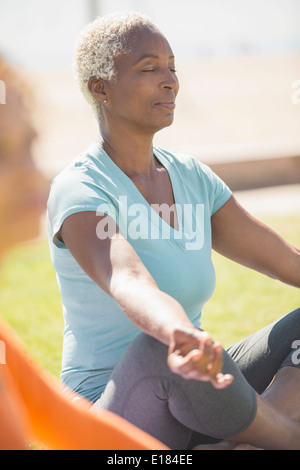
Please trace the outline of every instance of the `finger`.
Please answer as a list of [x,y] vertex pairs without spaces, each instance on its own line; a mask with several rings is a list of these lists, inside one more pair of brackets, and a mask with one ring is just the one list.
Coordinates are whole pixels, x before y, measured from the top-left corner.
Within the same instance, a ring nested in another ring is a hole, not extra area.
[[223,348],[221,344],[219,343],[214,343],[212,348],[213,352],[213,359],[210,366],[209,371],[212,378],[216,377],[219,373],[221,373],[223,365]]
[[199,351],[194,349],[187,354],[183,356],[180,352],[176,351],[174,353],[170,354],[168,360],[170,366],[171,364],[171,367],[175,367],[180,373],[184,371],[184,372],[189,370],[193,367],[195,367],[194,365],[194,361],[198,361],[199,359],[199,354],[201,354]]
[[174,330],[170,343],[169,351],[171,352],[176,350],[180,350],[184,355],[194,348],[199,349],[202,342],[209,338],[211,339],[209,334],[205,332],[195,329],[184,328],[180,329],[178,328]]
[[186,379],[192,379],[190,378],[196,379],[210,380],[210,378],[207,374],[205,378],[203,373],[199,372],[199,368],[198,364],[201,359],[202,355],[198,350],[194,350],[189,352],[185,357],[175,353],[170,355],[168,359],[168,363],[171,370],[175,373],[180,375]]
[[[221,343],[213,343],[211,337],[208,333],[201,331],[188,331],[177,330],[173,336],[173,340],[182,340],[181,344],[172,345],[172,349],[169,353],[168,362],[170,368],[173,372],[178,374],[187,379],[190,378],[203,381],[209,381],[217,388],[225,388],[232,382],[233,377],[229,375],[225,376],[221,373],[223,365],[223,349]],[[198,344],[194,344],[197,337]]]
[[194,366],[193,361],[196,360],[200,360],[197,356],[197,352],[191,352],[189,357],[184,357],[176,355],[168,360],[169,366],[172,371],[186,379],[192,379],[201,381],[206,382],[211,382],[214,387],[218,389],[222,389],[227,387],[231,384],[233,380],[233,376],[229,374],[225,375],[221,373],[212,378],[209,373],[205,373],[199,372],[198,368]]
[[212,362],[214,358],[213,342],[210,336],[209,335],[202,337],[202,341],[200,347],[200,353],[198,357],[198,363],[194,358],[195,365],[197,365],[198,370],[204,374],[206,374],[208,371],[212,366]]
[[222,374],[223,362],[223,357],[224,351],[222,345],[219,343],[215,343],[213,347],[214,351],[214,359],[212,367],[210,371],[212,385],[216,388],[221,389],[228,387],[232,383],[234,378],[231,374]]
[[213,370],[213,376],[216,376],[221,370],[221,363],[218,369],[215,363],[215,354],[212,340],[209,334],[199,332],[199,337],[200,345],[188,345],[189,349],[187,352],[183,346],[177,349],[170,354],[170,363],[177,368],[180,368],[178,373],[186,373],[192,371],[194,371],[204,376],[203,379],[210,378],[211,372],[209,371]]
[[212,345],[212,341],[209,339],[205,339],[205,341],[201,343],[200,349],[194,349],[188,353],[185,357],[186,358],[185,365],[185,371],[191,372],[193,376],[200,376],[204,379],[209,378],[208,369],[210,365],[213,358]]
[[202,364],[203,356],[201,352],[194,350],[189,353],[188,355],[183,358],[178,356],[173,363],[173,367],[176,360],[176,364],[175,366],[176,370],[173,369],[173,371],[179,374],[186,379],[193,379],[208,382],[206,381],[211,381],[211,377],[207,371],[207,367]]

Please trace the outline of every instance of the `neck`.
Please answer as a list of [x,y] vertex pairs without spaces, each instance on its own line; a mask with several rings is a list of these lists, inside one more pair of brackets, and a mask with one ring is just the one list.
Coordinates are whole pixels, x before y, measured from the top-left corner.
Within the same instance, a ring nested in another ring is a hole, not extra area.
[[138,135],[135,133],[126,132],[123,128],[122,132],[101,132],[101,145],[103,149],[120,169],[128,176],[133,177],[139,175],[147,177],[151,177],[155,173],[156,161],[153,152],[153,135]]

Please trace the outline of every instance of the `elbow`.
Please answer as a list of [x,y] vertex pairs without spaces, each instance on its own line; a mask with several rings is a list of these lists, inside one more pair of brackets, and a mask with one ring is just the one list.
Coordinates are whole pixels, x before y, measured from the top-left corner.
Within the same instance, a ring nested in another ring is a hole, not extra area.
[[146,288],[152,287],[151,288],[159,289],[158,288],[157,284],[148,272],[142,272],[138,269],[129,268],[129,269],[122,270],[115,272],[113,272],[107,284],[109,294],[119,302],[122,299],[126,298],[128,296],[138,292],[142,292]]

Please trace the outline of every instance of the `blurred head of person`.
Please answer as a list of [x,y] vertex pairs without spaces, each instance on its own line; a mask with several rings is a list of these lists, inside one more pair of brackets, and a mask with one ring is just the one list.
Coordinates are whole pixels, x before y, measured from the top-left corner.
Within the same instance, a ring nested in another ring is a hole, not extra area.
[[0,110],[0,258],[6,250],[21,242],[28,241],[38,236],[40,229],[41,216],[45,209],[48,186],[45,179],[35,165],[32,153],[32,145],[36,135],[30,116],[30,101],[28,88],[21,78],[20,73],[11,67],[4,59],[0,57],[0,79],[2,83],[2,95],[5,90],[5,100],[1,99]]

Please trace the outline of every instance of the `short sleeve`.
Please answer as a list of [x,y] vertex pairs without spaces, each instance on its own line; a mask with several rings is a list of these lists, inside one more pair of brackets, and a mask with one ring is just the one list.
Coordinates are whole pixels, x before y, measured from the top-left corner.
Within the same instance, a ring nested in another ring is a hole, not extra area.
[[217,212],[229,199],[232,195],[232,192],[225,182],[205,164],[197,162],[198,171],[203,179],[205,183],[207,190],[210,208],[211,215]]
[[91,179],[83,172],[63,172],[52,181],[47,207],[47,222],[49,239],[59,248],[65,248],[65,246],[57,237],[59,231],[64,221],[71,215],[79,212],[90,211],[107,214],[116,220],[116,213],[115,206],[112,199],[109,194]]

